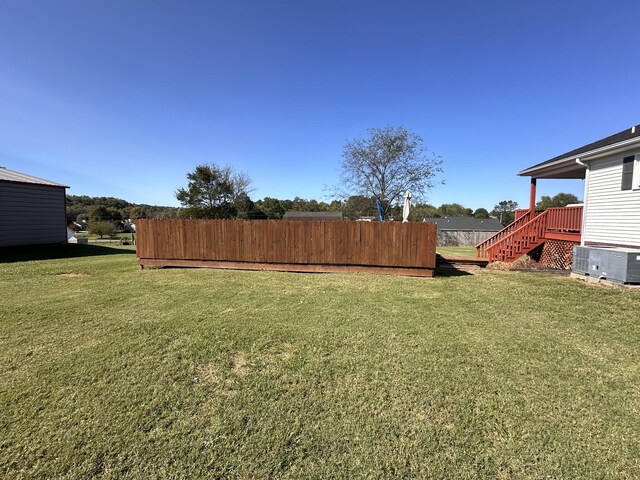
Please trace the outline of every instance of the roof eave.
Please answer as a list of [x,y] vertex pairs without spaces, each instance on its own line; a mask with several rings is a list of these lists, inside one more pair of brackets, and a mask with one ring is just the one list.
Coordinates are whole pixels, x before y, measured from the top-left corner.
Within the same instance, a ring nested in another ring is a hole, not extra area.
[[[539,178],[584,178],[584,173],[586,166],[581,165],[576,161],[585,162],[592,161],[605,156],[611,155],[625,151],[640,145],[640,137],[634,137],[634,138],[619,142],[576,155],[565,157],[551,163],[543,163],[523,170],[516,175],[521,176],[527,176]],[[582,172],[582,176],[575,176],[578,172]]]
[[585,176],[586,166],[578,164],[575,158],[571,158],[538,167],[532,167],[522,171],[517,174],[519,176],[528,176],[538,178],[546,178],[551,179],[555,178],[564,179],[583,179]]
[[16,184],[25,185],[29,185],[49,187],[65,188],[66,189],[70,188],[69,186],[61,184],[53,183],[49,183],[33,182],[13,180],[4,179],[0,179],[0,182]]

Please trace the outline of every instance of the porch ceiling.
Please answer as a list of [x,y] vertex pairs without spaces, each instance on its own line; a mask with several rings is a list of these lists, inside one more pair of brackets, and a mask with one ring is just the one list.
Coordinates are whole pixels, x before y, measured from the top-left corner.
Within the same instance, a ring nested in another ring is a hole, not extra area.
[[519,176],[528,176],[543,179],[584,179],[586,174],[586,166],[578,164],[574,157],[557,163],[532,167],[518,173]]

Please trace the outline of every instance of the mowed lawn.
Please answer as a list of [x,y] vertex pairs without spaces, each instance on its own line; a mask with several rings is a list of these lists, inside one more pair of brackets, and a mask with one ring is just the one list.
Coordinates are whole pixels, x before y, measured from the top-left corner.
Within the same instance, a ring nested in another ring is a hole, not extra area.
[[566,278],[541,274],[482,271],[473,275],[441,275],[431,280],[388,276],[169,269],[138,270],[133,250],[92,246],[75,246],[82,257],[0,263],[0,478],[400,478],[640,478],[640,292],[594,286]]
[[436,248],[437,253],[445,256],[449,256],[456,257],[454,256],[465,257],[476,257],[476,250],[474,246],[464,246],[460,247],[448,246],[440,246]]

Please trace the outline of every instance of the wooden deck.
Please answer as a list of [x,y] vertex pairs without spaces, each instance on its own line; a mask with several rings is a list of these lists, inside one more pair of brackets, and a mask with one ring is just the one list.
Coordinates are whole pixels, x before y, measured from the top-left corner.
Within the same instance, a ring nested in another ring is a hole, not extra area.
[[515,221],[493,236],[476,246],[477,258],[486,258],[489,262],[498,261],[511,262],[533,250],[548,240],[556,240],[579,243],[581,238],[583,206],[563,207],[550,208],[538,214],[534,212],[520,210]]
[[487,266],[489,262],[488,259],[475,257],[461,256],[447,255],[437,254],[437,266],[475,266],[483,268]]

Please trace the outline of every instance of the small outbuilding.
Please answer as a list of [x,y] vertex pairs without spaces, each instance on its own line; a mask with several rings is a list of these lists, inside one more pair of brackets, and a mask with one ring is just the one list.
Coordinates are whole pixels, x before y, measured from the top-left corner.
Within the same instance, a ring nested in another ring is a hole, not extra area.
[[435,217],[433,218],[424,218],[425,223],[437,223],[437,246],[474,246],[480,243],[502,229],[503,225],[495,218],[455,217]]
[[66,200],[66,186],[52,181],[32,176],[8,169],[0,166],[0,247],[10,246],[44,244],[67,243]]

